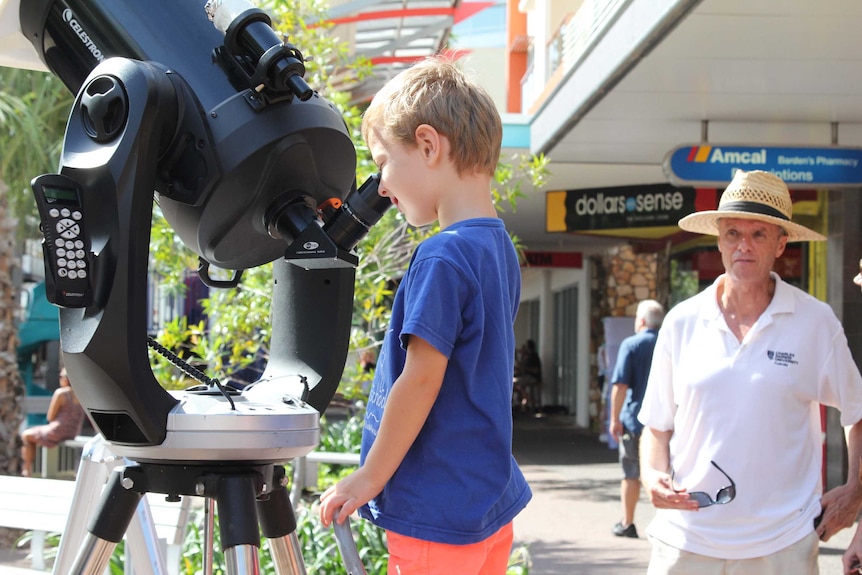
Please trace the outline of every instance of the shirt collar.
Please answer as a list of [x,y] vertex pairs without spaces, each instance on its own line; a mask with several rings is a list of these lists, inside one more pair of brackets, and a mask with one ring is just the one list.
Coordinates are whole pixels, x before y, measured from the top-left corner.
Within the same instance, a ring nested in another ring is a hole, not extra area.
[[[770,303],[764,311],[761,317],[764,319],[780,313],[793,313],[795,310],[795,300],[790,285],[783,281],[777,273],[771,271],[770,276],[775,282],[775,291],[772,299]],[[717,299],[717,292],[718,286],[724,279],[727,274],[721,274],[705,291],[705,295],[708,303],[704,306],[701,316],[704,322],[709,323],[723,318]]]

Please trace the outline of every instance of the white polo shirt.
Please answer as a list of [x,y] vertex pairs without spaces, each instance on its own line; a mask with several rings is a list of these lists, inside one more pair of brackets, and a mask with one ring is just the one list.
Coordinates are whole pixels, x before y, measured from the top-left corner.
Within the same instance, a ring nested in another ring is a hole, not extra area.
[[848,426],[862,419],[862,378],[852,358],[842,326],[829,306],[774,276],[776,287],[772,301],[741,343],[729,329],[718,306],[716,291],[725,276],[720,276],[710,288],[671,309],[660,330],[647,389],[639,419],[651,429],[674,432],[670,441],[671,462],[677,484],[691,491],[705,491],[712,497],[729,482],[709,461],[717,463],[736,483],[737,496],[730,504],[705,507],[696,512],[658,509],[647,533],[676,548],[703,555],[729,559],[741,559],[768,555],[799,541],[813,530],[813,520],[820,512],[822,450],[819,403],[839,408],[842,425]]

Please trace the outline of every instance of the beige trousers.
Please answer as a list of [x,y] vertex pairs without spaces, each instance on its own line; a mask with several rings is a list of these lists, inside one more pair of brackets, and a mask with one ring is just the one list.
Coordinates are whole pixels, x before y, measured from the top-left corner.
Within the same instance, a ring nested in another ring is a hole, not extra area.
[[651,537],[652,553],[647,575],[818,575],[819,538],[813,530],[809,535],[797,542],[777,552],[766,556],[740,560],[729,560],[703,556],[677,549]]

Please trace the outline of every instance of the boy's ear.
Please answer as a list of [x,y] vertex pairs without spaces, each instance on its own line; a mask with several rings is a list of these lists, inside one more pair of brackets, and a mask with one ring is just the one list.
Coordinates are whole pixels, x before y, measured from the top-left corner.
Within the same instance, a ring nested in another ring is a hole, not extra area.
[[439,157],[442,143],[441,136],[435,128],[427,124],[421,124],[416,129],[414,134],[417,146],[422,154],[426,161],[434,161]]

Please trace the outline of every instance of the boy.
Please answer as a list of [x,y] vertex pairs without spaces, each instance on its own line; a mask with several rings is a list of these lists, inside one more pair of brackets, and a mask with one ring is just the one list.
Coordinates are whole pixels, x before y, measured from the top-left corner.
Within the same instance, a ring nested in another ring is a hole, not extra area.
[[531,498],[530,490],[511,453],[512,429],[511,397],[515,345],[513,327],[520,296],[520,272],[516,252],[491,200],[491,183],[498,160],[502,136],[501,119],[485,90],[469,81],[453,64],[437,58],[422,61],[389,81],[374,98],[363,119],[362,134],[381,173],[379,193],[390,198],[412,226],[424,226],[439,220],[441,232],[420,244],[396,293],[391,321],[378,361],[367,409],[359,469],[321,495],[320,517],[324,525],[343,520],[354,511],[387,531],[390,574],[505,574],[513,538],[512,520]]

